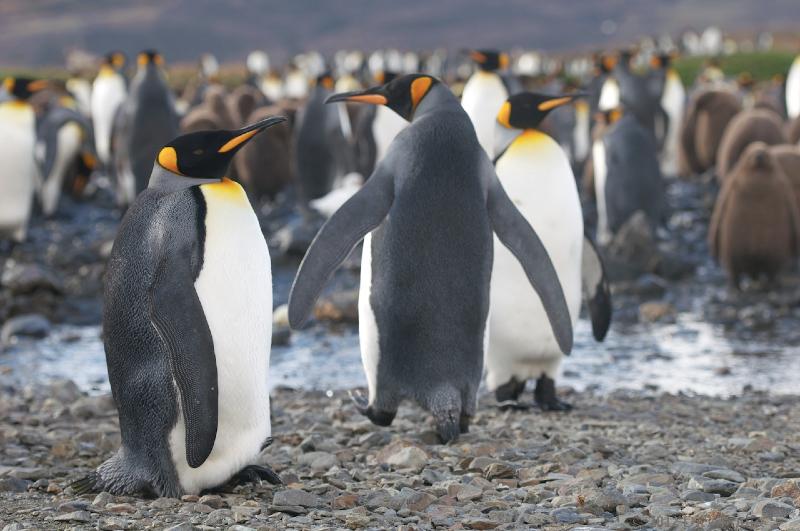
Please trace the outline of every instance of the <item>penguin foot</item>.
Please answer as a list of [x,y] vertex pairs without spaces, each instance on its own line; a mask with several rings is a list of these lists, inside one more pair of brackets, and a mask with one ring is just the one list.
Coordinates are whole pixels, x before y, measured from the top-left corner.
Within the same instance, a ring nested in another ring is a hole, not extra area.
[[470,415],[462,414],[460,417],[459,423],[460,433],[463,434],[469,433],[469,428],[471,421],[472,417]]
[[256,465],[248,465],[238,472],[229,482],[230,485],[240,485],[246,483],[262,484],[262,480],[266,480],[269,483],[275,485],[283,485],[283,481],[281,479],[274,471],[267,467]]
[[396,410],[394,412],[377,410],[368,404],[368,400],[360,390],[350,390],[349,395],[359,413],[367,417],[374,424],[385,427],[391,425],[396,414]]
[[497,406],[501,411],[525,411],[529,410],[532,406],[531,404],[517,401],[518,400],[507,400],[498,403]]
[[556,394],[555,381],[544,375],[537,380],[537,384],[534,393],[535,402],[542,411],[568,411],[573,408],[570,404],[559,399]]
[[96,472],[92,472],[84,477],[69,484],[69,486],[73,491],[76,496],[82,496],[80,495],[101,491],[102,489],[98,487],[98,475]]
[[267,437],[262,444],[261,448],[261,452],[262,451],[268,447],[271,446],[274,441],[274,437]]

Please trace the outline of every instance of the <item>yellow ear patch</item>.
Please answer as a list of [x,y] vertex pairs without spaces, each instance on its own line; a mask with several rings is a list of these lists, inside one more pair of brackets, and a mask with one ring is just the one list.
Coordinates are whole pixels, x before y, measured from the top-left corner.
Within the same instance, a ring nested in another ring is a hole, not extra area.
[[509,67],[510,61],[509,55],[505,53],[501,53],[499,57],[499,63],[500,69],[505,69]]
[[170,171],[179,175],[182,175],[178,168],[177,163],[177,154],[176,150],[172,147],[165,147],[160,150],[157,160],[159,164],[166,169]]
[[568,103],[574,98],[570,97],[563,97],[561,98],[552,99],[541,103],[537,106],[540,111],[548,111],[552,109]]
[[118,54],[113,54],[111,60],[112,65],[118,68],[123,66],[125,61],[124,55],[116,53]]
[[139,66],[144,66],[148,64],[149,63],[149,59],[147,55],[148,54],[140,53],[137,57],[137,62]]
[[497,122],[507,128],[513,127],[509,124],[511,110],[511,105],[507,100],[502,106],[497,116]]
[[3,86],[6,91],[10,93],[13,89],[15,84],[15,80],[11,77],[6,77],[3,83]]
[[48,84],[46,80],[36,80],[28,83],[27,88],[30,92],[34,92],[42,90],[46,88]]
[[164,64],[164,60],[162,55],[158,54],[156,54],[154,60],[155,64],[159,66],[163,66]]
[[218,153],[225,153],[234,149],[254,136],[261,130],[259,129],[255,129],[239,135],[233,138],[227,142],[220,148],[219,147]]
[[420,77],[412,81],[410,89],[412,104],[412,108],[416,108],[419,103],[429,90],[432,84],[432,79],[429,77]]
[[334,87],[334,82],[332,78],[330,77],[324,77],[321,81],[322,86],[326,88],[327,89],[332,90]]
[[470,57],[475,61],[482,64],[486,62],[488,60],[487,59],[486,55],[480,52],[476,51],[472,51],[471,53],[470,51]]

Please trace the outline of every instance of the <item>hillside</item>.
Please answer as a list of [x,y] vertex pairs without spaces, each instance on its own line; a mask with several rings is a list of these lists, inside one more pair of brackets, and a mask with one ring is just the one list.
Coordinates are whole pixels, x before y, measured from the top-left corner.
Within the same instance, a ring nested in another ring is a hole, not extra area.
[[[483,0],[452,0],[391,2],[386,0],[358,0],[336,1],[310,0],[278,1],[150,0],[137,2],[84,0],[3,0],[0,4],[0,66],[36,66],[60,64],[66,51],[79,47],[98,54],[114,48],[133,53],[147,46],[161,49],[170,61],[194,61],[200,52],[211,51],[224,61],[238,60],[255,47],[265,48],[278,56],[307,49],[318,49],[328,52],[344,47],[373,48],[390,46],[403,48],[520,46],[552,50],[585,48],[607,43],[625,42],[647,33],[678,32],[688,28],[701,28],[713,23],[727,30],[796,28],[800,20],[800,3],[793,0],[604,0],[537,1],[513,0],[490,2]],[[618,30],[612,35],[604,35],[599,26],[606,20],[614,21]]]

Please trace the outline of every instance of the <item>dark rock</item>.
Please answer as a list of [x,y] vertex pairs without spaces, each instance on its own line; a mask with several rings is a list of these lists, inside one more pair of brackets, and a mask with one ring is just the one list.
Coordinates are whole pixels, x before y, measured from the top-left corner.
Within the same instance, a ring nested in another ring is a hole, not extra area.
[[43,338],[47,336],[50,332],[51,327],[50,322],[46,317],[36,314],[31,314],[12,317],[5,322],[0,330],[0,345],[8,345],[14,337],[22,337]]

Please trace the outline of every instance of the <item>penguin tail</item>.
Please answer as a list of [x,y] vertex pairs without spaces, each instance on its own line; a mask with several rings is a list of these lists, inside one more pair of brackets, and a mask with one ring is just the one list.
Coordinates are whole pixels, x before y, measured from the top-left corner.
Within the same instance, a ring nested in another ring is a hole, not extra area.
[[85,494],[102,491],[102,489],[99,485],[99,480],[100,478],[97,472],[91,472],[86,476],[71,483],[69,486],[73,491],[75,495],[79,496]]

